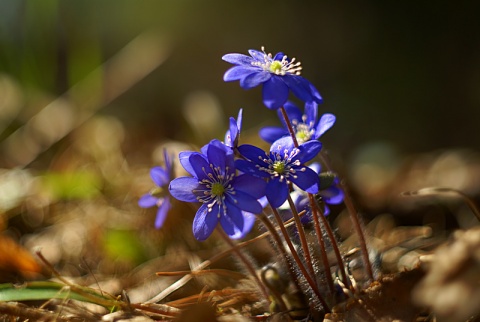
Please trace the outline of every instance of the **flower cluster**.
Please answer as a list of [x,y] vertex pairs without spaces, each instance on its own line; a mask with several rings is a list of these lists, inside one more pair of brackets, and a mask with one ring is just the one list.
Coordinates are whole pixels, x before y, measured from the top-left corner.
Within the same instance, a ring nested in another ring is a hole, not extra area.
[[[318,139],[335,124],[335,116],[327,113],[318,118],[318,104],[323,101],[316,88],[307,80],[300,76],[301,64],[281,52],[275,55],[267,54],[263,51],[249,50],[250,56],[239,54],[228,54],[223,56],[223,60],[235,65],[224,74],[224,81],[239,80],[241,88],[248,89],[263,84],[263,103],[270,109],[276,109],[284,127],[266,127],[260,130],[259,136],[272,145],[267,152],[253,145],[239,143],[243,114],[241,109],[236,119],[231,116],[224,142],[214,139],[197,152],[191,151],[181,152],[179,156],[180,163],[190,176],[171,178],[171,160],[165,152],[165,168],[155,166],[151,171],[151,176],[157,187],[139,200],[139,206],[144,207],[159,206],[155,226],[160,229],[171,206],[170,197],[164,193],[167,185],[171,196],[180,201],[200,204],[193,221],[193,233],[196,239],[201,240],[208,238],[219,224],[230,238],[243,238],[251,229],[255,220],[255,215],[262,212],[266,201],[272,208],[279,208],[290,196],[295,196],[295,202],[300,209],[306,208],[306,195],[313,194],[324,196],[327,192],[334,195],[323,200],[327,203],[338,203],[343,199],[340,190],[333,185],[329,187],[323,187],[319,169],[306,165],[320,153],[322,146]],[[303,112],[295,105],[288,100],[290,91],[305,104]],[[293,129],[293,134],[288,131],[289,126]],[[282,113],[282,108],[287,117]]]

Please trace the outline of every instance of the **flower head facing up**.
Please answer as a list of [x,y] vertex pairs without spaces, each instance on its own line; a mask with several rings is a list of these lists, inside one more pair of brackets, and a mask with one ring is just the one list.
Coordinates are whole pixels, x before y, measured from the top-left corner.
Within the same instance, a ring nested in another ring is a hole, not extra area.
[[251,145],[243,145],[239,146],[239,152],[248,160],[236,160],[238,170],[248,173],[267,179],[266,196],[270,204],[274,207],[278,208],[285,202],[288,196],[290,183],[293,183],[301,189],[310,193],[317,193],[319,188],[319,179],[317,174],[312,170],[303,164],[315,157],[321,149],[322,145],[319,141],[310,141],[301,145],[297,149],[293,144],[291,137],[285,137],[274,142],[271,147],[269,154],[259,148]]
[[300,75],[301,65],[299,62],[295,62],[295,58],[290,59],[284,54],[280,52],[273,56],[264,52],[262,46],[262,51],[250,49],[249,52],[250,56],[239,54],[226,54],[221,58],[227,62],[236,65],[228,70],[224,75],[224,81],[240,81],[240,86],[245,89],[250,89],[259,85],[263,84],[262,92],[264,105],[270,109],[277,109],[284,105],[288,98],[290,90],[297,97],[305,102],[312,102],[321,103],[322,99],[317,89],[307,80]]
[[[334,115],[329,113],[323,114],[318,120],[318,104],[311,102],[305,103],[305,109],[303,113],[296,105],[290,102],[287,102],[284,107],[296,136],[298,143],[301,144],[310,140],[317,140],[334,125],[336,119]],[[278,110],[278,116],[283,124],[283,127],[265,127],[260,130],[259,134],[261,138],[267,142],[271,143],[285,136],[289,136],[288,128],[286,124],[282,113]]]
[[237,175],[232,150],[218,140],[214,140],[201,149],[205,153],[191,152],[186,152],[180,155],[180,160],[186,171],[190,173],[193,177],[182,177],[174,179],[170,184],[170,193],[179,200],[189,202],[200,202],[201,205],[196,214],[193,223],[193,232],[196,239],[202,241],[209,237],[217,225],[219,223],[230,238],[242,238],[249,230],[254,222],[248,218],[248,227],[246,227],[246,219],[245,212],[254,213],[260,213],[263,208],[257,200],[265,194],[265,181],[247,174]]
[[139,206],[143,208],[149,208],[154,206],[158,207],[155,223],[155,228],[159,229],[162,227],[168,212],[171,208],[171,204],[168,193],[165,188],[167,187],[171,179],[172,171],[172,162],[166,150],[164,150],[164,157],[165,167],[156,166],[151,169],[150,174],[153,182],[155,183],[156,187],[149,192],[141,197],[138,202]]

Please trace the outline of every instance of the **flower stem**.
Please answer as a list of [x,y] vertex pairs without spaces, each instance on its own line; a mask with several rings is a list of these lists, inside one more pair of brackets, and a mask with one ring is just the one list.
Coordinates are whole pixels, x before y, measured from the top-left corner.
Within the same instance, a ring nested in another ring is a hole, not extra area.
[[282,107],[280,107],[282,114],[288,129],[288,131],[293,141],[294,145],[294,146],[298,148],[299,145],[297,139],[296,140],[296,135],[294,131],[285,109],[283,105]]
[[[362,258],[367,276],[369,281],[373,281],[374,279],[372,265],[369,258],[369,254],[366,241],[365,235],[363,229],[357,210],[356,210],[352,200],[345,183],[344,180],[340,180],[340,185],[344,193],[344,203],[347,209],[354,228],[359,240],[360,247],[362,254]],[[320,156],[323,162],[329,171],[333,171],[327,156],[321,153]]]
[[[315,216],[318,216],[321,220],[324,228],[331,242],[332,247],[337,261],[337,264],[341,273],[342,279],[343,284],[347,287],[351,286],[350,280],[346,277],[346,271],[344,261],[339,249],[337,241],[334,235],[330,225],[328,221],[325,217],[320,207],[318,207],[318,204],[313,195],[309,195],[311,205],[314,210]],[[351,291],[354,291],[353,287],[350,287]]]
[[276,208],[271,207],[276,220],[280,228],[285,240],[294,259],[310,287],[321,303],[326,313],[331,312],[326,302],[320,293],[318,288],[315,282],[306,269],[289,237],[283,222]]
[[318,243],[320,247],[320,251],[323,264],[325,270],[325,274],[330,293],[330,294],[334,294],[335,291],[331,271],[330,264],[327,257],[325,241],[323,235],[320,224],[319,219],[320,216],[318,212],[318,208],[316,206],[312,201],[313,195],[309,194],[310,202],[312,210],[313,216],[314,225]]
[[315,277],[315,273],[311,256],[308,244],[306,238],[304,228],[302,224],[296,208],[292,199],[290,195],[288,195],[288,199],[287,199],[292,212],[299,236],[301,244],[305,258],[306,263],[312,277]]
[[231,248],[235,254],[240,260],[258,285],[259,288],[262,294],[270,304],[270,300],[268,292],[265,285],[262,283],[254,268],[252,264],[239,249],[236,248],[235,245],[222,229],[217,229],[217,230],[222,238]]
[[300,285],[291,260],[289,260],[289,257],[284,245],[279,234],[278,234],[277,230],[264,213],[263,212],[260,216],[261,221],[270,233],[278,247],[283,258],[286,266],[288,269],[290,275],[295,286],[299,292],[302,292]]

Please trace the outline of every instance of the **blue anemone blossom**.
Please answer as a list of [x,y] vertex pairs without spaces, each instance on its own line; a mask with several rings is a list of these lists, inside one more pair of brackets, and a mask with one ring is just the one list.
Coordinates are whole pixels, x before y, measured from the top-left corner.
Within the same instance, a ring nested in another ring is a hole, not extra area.
[[238,147],[238,143],[241,130],[242,122],[242,114],[243,110],[241,109],[240,108],[237,119],[230,117],[229,130],[226,132],[224,141],[226,145],[230,147],[234,150]]
[[[344,192],[337,186],[339,181],[336,175],[332,181],[330,178],[326,182],[322,182],[322,178],[320,178],[320,188],[318,192],[315,196],[316,199],[320,201],[323,206],[323,213],[326,217],[330,212],[328,205],[336,205],[342,203],[344,196]],[[298,211],[306,210],[310,212],[310,201],[308,195],[298,190],[293,199],[295,204]],[[321,170],[321,165],[318,163],[313,163],[308,166],[318,174],[320,174]],[[303,216],[307,218],[309,216]]]
[[261,51],[250,49],[249,52],[250,56],[236,53],[223,55],[222,59],[227,62],[236,65],[228,70],[224,75],[224,81],[240,81],[240,86],[244,89],[250,89],[263,83],[262,93],[264,105],[270,109],[277,109],[284,105],[288,98],[290,90],[297,97],[305,102],[311,102],[322,103],[322,98],[317,89],[306,79],[299,75],[302,68],[300,62],[295,62],[295,58],[290,59],[284,53],[280,52],[273,56],[264,52],[263,46]]
[[172,172],[172,162],[166,150],[164,150],[164,159],[165,167],[155,166],[150,171],[150,175],[153,182],[157,186],[148,193],[143,195],[138,201],[138,205],[143,208],[148,208],[156,206],[158,207],[155,222],[155,228],[161,228],[167,216],[168,212],[171,208],[171,201],[166,188],[171,180]]
[[203,153],[195,152],[180,153],[180,163],[192,177],[180,177],[171,181],[169,188],[172,196],[179,200],[187,202],[200,202],[201,206],[198,210],[193,221],[193,233],[196,239],[202,241],[210,236],[218,223],[219,223],[230,238],[240,238],[245,236],[253,224],[252,216],[246,216],[245,212],[256,214],[261,212],[263,208],[257,200],[265,194],[265,183],[262,179],[246,174],[237,175],[235,165],[234,158],[231,148],[217,140],[213,140],[201,149]]
[[[284,106],[288,117],[299,145],[310,140],[317,140],[334,125],[336,118],[333,114],[327,113],[318,118],[318,104],[314,102],[309,102],[305,103],[304,113],[296,105],[291,102],[287,102]],[[290,135],[284,117],[280,110],[277,110],[278,116],[284,127],[264,127],[259,132],[260,137],[267,142],[272,143],[282,137]]]
[[319,176],[312,170],[303,164],[315,157],[321,150],[322,144],[317,141],[310,141],[303,144],[296,148],[293,143],[291,137],[284,137],[273,143],[268,154],[260,148],[250,145],[242,145],[237,148],[245,159],[240,159],[236,161],[236,165],[239,170],[243,172],[252,174],[267,179],[266,196],[270,204],[276,208],[280,207],[287,199],[290,192],[290,183],[292,183],[302,190],[311,193],[317,193],[319,190]]

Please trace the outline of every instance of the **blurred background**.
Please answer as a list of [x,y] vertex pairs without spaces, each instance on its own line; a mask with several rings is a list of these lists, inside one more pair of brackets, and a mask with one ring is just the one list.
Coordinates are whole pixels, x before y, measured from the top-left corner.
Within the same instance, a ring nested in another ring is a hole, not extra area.
[[[168,145],[173,151],[197,148],[215,137],[222,138],[230,116],[236,116],[240,107],[244,109],[243,143],[258,143],[256,133],[261,126],[279,124],[276,115],[262,105],[260,87],[245,92],[237,83],[223,83],[223,73],[231,66],[220,59],[226,53],[242,53],[265,46],[267,52],[282,51],[302,62],[304,76],[316,86],[324,98],[321,111],[335,114],[338,122],[322,139],[337,170],[346,178],[367,218],[385,211],[412,214],[418,206],[397,197],[402,192],[429,186],[448,186],[478,199],[480,180],[480,136],[478,132],[480,115],[480,3],[473,1],[414,1],[390,2],[371,0],[343,3],[332,1],[224,1],[217,0],[137,1],[0,0],[0,190],[1,226],[9,237],[28,247],[43,245],[48,259],[70,273],[87,270],[71,264],[80,256],[86,257],[105,272],[123,271],[105,258],[123,259],[132,267],[167,252],[161,241],[175,234],[173,221],[161,232],[152,229],[155,212],[138,208],[135,201],[152,187],[147,169],[162,163],[161,148]],[[449,205],[435,205],[432,216],[453,211]],[[470,223],[471,214],[463,208],[464,226]],[[88,258],[87,253],[100,247],[104,251]],[[191,220],[189,216],[183,223],[188,233]],[[192,247],[205,247],[184,240]]]

